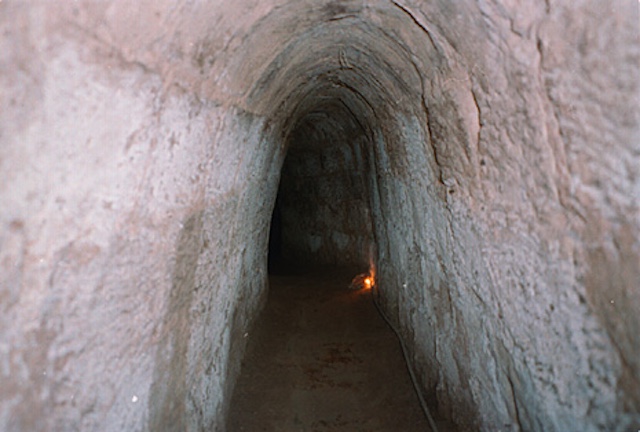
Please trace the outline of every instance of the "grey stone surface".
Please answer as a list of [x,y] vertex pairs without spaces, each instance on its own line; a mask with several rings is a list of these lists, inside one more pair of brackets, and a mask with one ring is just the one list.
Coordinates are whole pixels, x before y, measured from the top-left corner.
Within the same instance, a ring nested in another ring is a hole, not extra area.
[[[220,430],[244,345],[243,338],[265,294],[268,226],[287,147],[304,177],[318,165],[336,173],[326,187],[342,189],[353,165],[338,155],[349,148],[364,186],[357,199],[365,202],[373,231],[357,235],[359,220],[344,206],[334,215],[317,214],[335,235],[318,258],[335,261],[362,248],[376,249],[372,261],[387,310],[402,330],[431,405],[463,427],[486,430],[636,430],[640,428],[640,171],[640,5],[634,1],[291,1],[190,2],[169,0],[133,2],[0,2],[0,429],[9,431],[80,430]],[[327,117],[319,138],[301,139],[295,132],[310,135],[313,127],[295,128],[313,113]]]

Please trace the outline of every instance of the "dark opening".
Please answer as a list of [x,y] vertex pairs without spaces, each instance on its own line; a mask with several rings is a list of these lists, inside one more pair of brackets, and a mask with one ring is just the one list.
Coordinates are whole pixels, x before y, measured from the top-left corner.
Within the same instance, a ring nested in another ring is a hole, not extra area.
[[279,189],[271,221],[268,264],[270,273],[320,266],[347,267],[367,269],[372,235],[367,184],[368,180],[364,153],[371,142],[361,124],[343,100],[337,99],[321,100],[317,105],[302,113],[289,134],[287,144],[288,152],[282,168]]
[[269,292],[264,312],[249,345],[232,405],[229,430],[398,430],[413,432],[428,430],[428,425],[404,362],[403,353],[392,330],[378,313],[373,301],[375,284],[364,284],[369,269],[373,240],[370,183],[373,177],[366,159],[374,142],[343,99],[336,98],[319,102],[300,114],[288,137],[287,154],[281,170],[280,182],[271,220],[269,251]]
[[284,260],[282,246],[282,223],[280,197],[279,191],[275,203],[271,219],[269,236],[268,259],[268,270],[270,274],[277,274],[284,266]]

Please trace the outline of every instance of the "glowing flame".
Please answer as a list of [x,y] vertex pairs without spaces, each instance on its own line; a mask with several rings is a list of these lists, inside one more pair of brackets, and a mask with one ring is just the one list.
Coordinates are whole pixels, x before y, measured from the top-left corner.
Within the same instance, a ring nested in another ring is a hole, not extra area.
[[364,285],[365,288],[370,289],[373,285],[374,281],[372,277],[371,276],[367,276],[363,281]]
[[374,249],[375,245],[371,244],[369,250],[369,271],[363,281],[364,288],[371,289],[375,286],[376,268],[375,263],[373,258],[374,256]]
[[[368,289],[371,289],[375,284],[376,269],[375,266],[373,259],[370,257],[369,262],[369,270],[368,274],[363,281],[364,287]],[[370,250],[370,255],[371,255],[372,252]]]

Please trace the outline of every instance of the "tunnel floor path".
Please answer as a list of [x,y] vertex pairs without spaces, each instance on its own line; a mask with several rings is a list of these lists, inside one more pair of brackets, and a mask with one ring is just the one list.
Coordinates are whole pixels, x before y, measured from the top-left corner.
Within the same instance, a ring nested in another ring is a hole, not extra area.
[[342,431],[346,432],[429,431],[429,427],[412,386],[397,338],[378,313],[368,290],[350,291],[347,287],[354,273],[343,270],[315,269],[292,275],[270,275],[270,292],[265,309],[254,325],[231,404],[228,425],[228,432],[250,431],[309,432]]

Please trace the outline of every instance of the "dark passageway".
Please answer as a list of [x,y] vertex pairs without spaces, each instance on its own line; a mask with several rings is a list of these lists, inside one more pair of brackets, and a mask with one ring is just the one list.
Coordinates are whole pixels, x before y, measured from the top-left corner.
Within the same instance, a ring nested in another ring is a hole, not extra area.
[[372,144],[362,126],[340,97],[328,101],[320,94],[322,102],[301,115],[290,135],[270,227],[269,246],[269,292],[265,308],[248,339],[247,350],[230,407],[228,431],[346,431],[426,431],[431,429],[409,376],[398,340],[374,306],[371,287],[356,290],[348,289],[351,280],[356,274],[370,271],[372,243],[366,164],[362,156]]
[[281,214],[280,203],[277,196],[270,223],[269,233],[268,254],[268,270],[269,274],[278,273],[281,267],[285,266],[283,254],[282,235],[282,218]]

